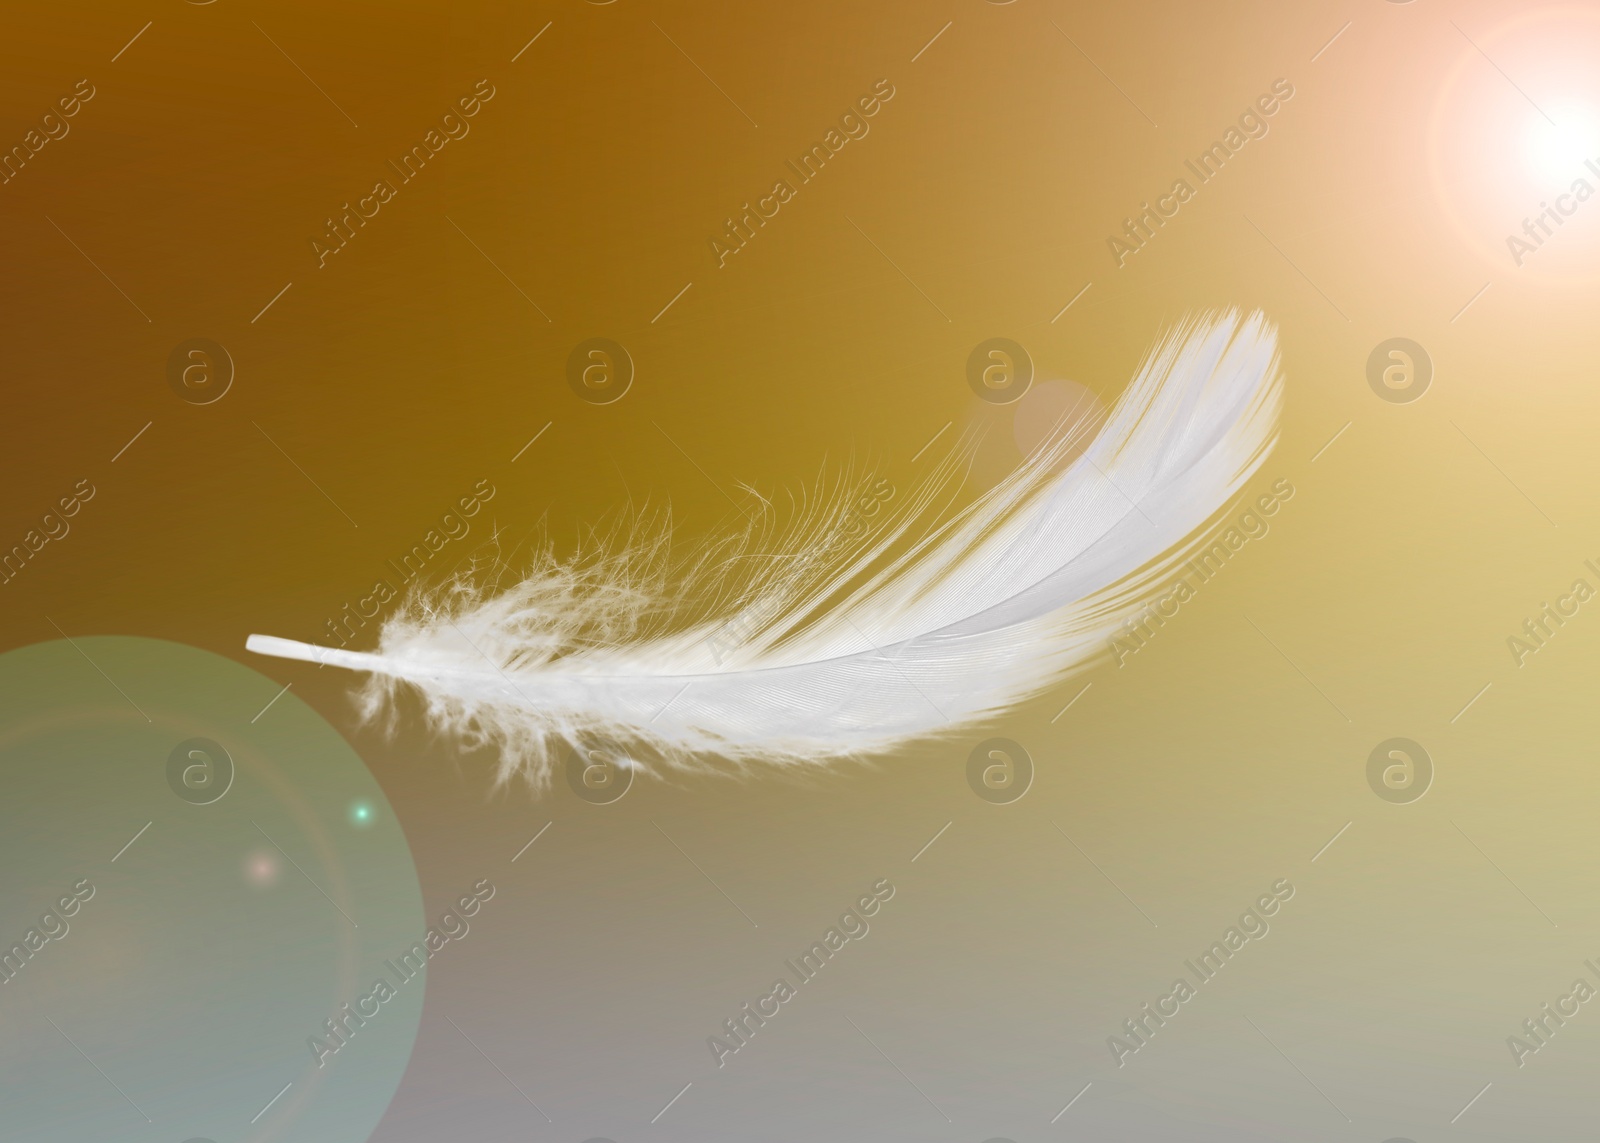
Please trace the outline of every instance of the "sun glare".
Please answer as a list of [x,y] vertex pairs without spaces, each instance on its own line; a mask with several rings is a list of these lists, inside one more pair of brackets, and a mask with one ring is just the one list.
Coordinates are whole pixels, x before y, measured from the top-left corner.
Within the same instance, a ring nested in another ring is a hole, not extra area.
[[1586,160],[1594,159],[1600,165],[1600,120],[1590,105],[1568,101],[1543,105],[1543,114],[1530,110],[1529,123],[1524,136],[1525,158],[1531,173],[1544,183],[1565,183],[1582,175]]

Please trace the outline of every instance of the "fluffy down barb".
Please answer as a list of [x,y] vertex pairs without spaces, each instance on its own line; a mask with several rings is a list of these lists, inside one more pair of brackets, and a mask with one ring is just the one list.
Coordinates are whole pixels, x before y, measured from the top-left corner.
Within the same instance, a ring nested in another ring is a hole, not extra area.
[[1191,318],[1161,338],[1102,424],[1065,426],[1049,445],[980,498],[941,521],[947,501],[963,475],[960,453],[941,462],[932,476],[863,526],[864,485],[846,480],[799,505],[793,522],[780,531],[765,516],[742,533],[702,546],[688,563],[673,564],[665,530],[637,527],[598,555],[558,560],[546,551],[519,583],[487,589],[460,578],[387,620],[375,653],[350,652],[253,634],[250,650],[368,672],[367,713],[390,711],[401,692],[417,694],[433,727],[499,749],[501,780],[519,775],[542,787],[567,751],[606,743],[639,765],[708,768],[712,762],[810,764],[885,752],[911,740],[954,732],[1024,701],[1098,658],[1119,625],[1188,552],[1265,458],[1274,441],[1282,392],[1274,331],[1261,316],[1229,312]]

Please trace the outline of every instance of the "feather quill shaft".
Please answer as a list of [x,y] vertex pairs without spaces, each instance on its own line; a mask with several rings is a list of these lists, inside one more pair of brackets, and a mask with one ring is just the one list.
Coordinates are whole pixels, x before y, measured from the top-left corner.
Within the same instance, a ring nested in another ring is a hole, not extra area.
[[[663,534],[633,537],[598,558],[558,561],[546,552],[524,579],[503,590],[485,590],[459,579],[432,600],[419,599],[385,623],[375,653],[354,652],[257,635],[246,641],[251,651],[367,672],[367,712],[391,712],[399,692],[417,693],[435,727],[499,749],[501,780],[520,774],[542,787],[565,748],[612,742],[637,764],[700,768],[712,760],[806,764],[880,753],[911,740],[956,731],[1028,699],[1096,659],[1120,624],[1193,547],[1203,530],[1261,464],[1275,441],[1282,388],[1274,332],[1262,316],[1227,312],[1190,319],[1161,339],[1087,445],[1083,426],[1064,434],[953,518],[928,528],[962,475],[959,455],[946,459],[874,529],[860,529],[835,498],[808,503],[782,537],[760,527],[708,548],[688,570],[670,567]],[[683,621],[674,601],[685,597],[711,612]],[[777,541],[780,559],[748,550],[757,540]]]

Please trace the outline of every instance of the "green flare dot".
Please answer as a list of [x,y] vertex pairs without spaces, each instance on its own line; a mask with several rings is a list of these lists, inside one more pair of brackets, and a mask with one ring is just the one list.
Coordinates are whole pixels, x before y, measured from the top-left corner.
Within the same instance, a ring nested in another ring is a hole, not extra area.
[[237,1143],[359,1143],[369,1139],[393,1097],[410,1057],[423,1008],[425,973],[400,983],[377,1011],[332,1051],[326,1025],[342,1007],[370,996],[389,959],[426,933],[417,874],[403,833],[372,774],[342,737],[291,690],[229,659],[171,642],[128,637],[77,637],[0,654],[0,1022],[1,1138],[56,1143],[101,1139],[156,1143],[195,1138]]

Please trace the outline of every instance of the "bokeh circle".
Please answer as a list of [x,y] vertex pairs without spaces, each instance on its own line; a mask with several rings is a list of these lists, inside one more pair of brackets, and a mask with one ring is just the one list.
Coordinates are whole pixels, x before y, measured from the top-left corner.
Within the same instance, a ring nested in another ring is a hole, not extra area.
[[[369,1138],[392,1098],[411,1054],[423,1006],[424,977],[402,984],[369,1020],[344,1022],[347,1033],[333,1052],[327,1023],[371,993],[388,960],[425,932],[420,889],[408,845],[376,781],[348,744],[315,711],[265,676],[217,655],[171,642],[133,637],[83,637],[28,646],[0,656],[0,917],[0,1069],[8,1078],[0,1110],[0,1138],[66,1143],[108,1138],[144,1143],[198,1138],[245,1142],[359,1143]],[[370,825],[354,827],[347,809],[357,801],[375,808]]]

